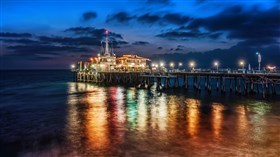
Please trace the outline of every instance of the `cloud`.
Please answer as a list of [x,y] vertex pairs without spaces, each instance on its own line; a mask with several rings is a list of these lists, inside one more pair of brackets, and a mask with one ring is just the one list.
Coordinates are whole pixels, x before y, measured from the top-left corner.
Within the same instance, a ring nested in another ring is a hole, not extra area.
[[[75,38],[69,37],[53,37],[45,36],[41,36],[39,37],[40,41],[49,43],[50,44],[54,44],[56,43],[64,45],[73,45],[80,46],[78,45],[93,46],[100,46],[101,44],[101,39],[93,37],[73,37]],[[128,42],[120,40],[112,39],[111,42],[116,47],[121,45],[128,44]]]
[[157,15],[151,15],[147,13],[147,14],[142,15],[137,18],[137,19],[140,23],[153,24],[159,21],[160,19],[161,18]]
[[[99,50],[101,43],[101,41],[105,35],[105,29],[98,29],[91,27],[72,27],[64,31],[66,35],[70,35],[66,33],[71,33],[71,37],[67,36],[35,36],[31,39],[27,38],[14,38],[20,36],[30,37],[22,33],[5,33],[6,36],[13,36],[13,38],[8,38],[0,39],[2,41],[6,44],[2,46],[5,47],[5,53],[3,53],[6,58],[17,58],[31,60],[35,61],[36,60],[46,60],[56,56],[66,56],[70,54],[76,53],[83,54],[90,52],[90,49],[98,47]],[[130,44],[123,40],[121,35],[110,31],[110,41],[114,48],[120,48],[121,45]],[[138,43],[143,44],[142,41]]]
[[168,23],[179,25],[180,25],[184,24],[190,20],[190,17],[181,15],[182,14],[174,13],[168,13],[167,15],[166,13],[163,17],[163,20],[167,22]]
[[146,45],[151,44],[149,42],[141,41],[134,41],[136,42],[132,43],[132,45]]
[[183,31],[173,30],[171,31],[170,31],[156,35],[156,37],[166,38],[170,40],[188,40],[190,38],[198,38],[202,37],[206,35],[205,33],[201,33],[196,31]]
[[69,37],[53,37],[45,36],[41,36],[39,37],[40,41],[44,42],[53,43],[58,43],[66,45],[87,45],[100,46],[100,39],[92,37],[79,37],[75,38]]
[[97,13],[95,12],[90,11],[83,13],[81,20],[84,22],[86,22],[92,19],[95,19],[97,17]]
[[32,37],[32,34],[28,33],[15,33],[5,32],[1,32],[0,35],[0,37],[16,37],[14,38],[21,37]]
[[162,47],[157,47],[158,50],[162,50],[164,48]]
[[130,16],[127,12],[118,12],[114,14],[108,16],[106,20],[106,23],[115,22],[119,23],[126,24],[132,19],[134,18],[134,16]]
[[213,33],[208,36],[209,38],[213,39],[217,39],[224,33],[218,32],[217,33]]
[[0,39],[0,41],[4,41],[6,43],[13,43],[28,44],[32,44],[39,43],[39,41],[28,39],[23,38],[21,39]]
[[135,21],[142,24],[160,24],[158,25],[166,24],[181,25],[185,24],[191,20],[192,19],[188,16],[183,15],[178,13],[171,13],[159,14],[153,13],[155,14],[147,13],[136,15],[132,15],[132,13],[122,12],[118,12],[109,16],[108,15],[106,22],[109,23],[115,22],[121,24],[128,24],[129,22],[133,22]]
[[227,38],[231,39],[235,39],[246,40],[253,39],[256,41],[257,39],[268,38],[274,39],[279,38],[280,34],[280,21],[279,14],[280,16],[280,11],[278,7],[271,8],[267,10],[261,10],[254,8],[245,10],[242,6],[232,6],[215,15],[208,17],[195,19],[186,27],[191,30],[198,30],[201,28],[208,30],[210,32],[219,32],[223,31],[227,34]]
[[[247,46],[242,43],[248,43],[247,47],[248,46],[256,46],[273,44],[278,43],[280,35],[280,17],[279,19],[280,12],[279,8],[276,7],[265,10],[260,10],[256,8],[246,9],[242,7],[237,5],[238,6],[231,6],[216,14],[215,15],[203,18],[190,19],[188,24],[184,26],[158,34],[157,37],[165,38],[171,40],[187,40],[193,38],[202,38],[219,39],[222,35],[229,39],[241,40],[240,45]],[[200,31],[203,30],[203,32]]]
[[[76,34],[74,35],[84,36],[95,37],[93,38],[102,39],[105,35],[105,31],[106,29],[102,28],[104,29],[97,29],[93,27],[71,27],[73,28],[69,28],[64,31],[66,32],[70,32]],[[123,38],[121,34],[119,34],[109,31],[109,36],[112,38],[124,39]]]
[[7,48],[11,50],[12,50],[13,53],[19,55],[23,55],[33,54],[31,55],[40,54],[57,55],[61,54],[57,52],[69,52],[67,53],[74,52],[90,52],[86,49],[81,47],[67,46],[59,46],[51,45],[37,44],[33,44],[31,45],[24,45],[8,46]]

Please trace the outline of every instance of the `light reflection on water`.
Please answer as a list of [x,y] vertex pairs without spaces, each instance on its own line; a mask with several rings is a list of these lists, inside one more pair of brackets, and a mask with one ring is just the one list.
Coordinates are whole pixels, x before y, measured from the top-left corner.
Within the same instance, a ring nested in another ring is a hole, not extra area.
[[278,149],[280,142],[280,127],[279,116],[270,115],[271,109],[270,105],[260,102],[257,106],[256,102],[244,102],[244,104],[229,104],[212,101],[204,101],[200,99],[190,98],[186,96],[170,95],[163,93],[158,93],[154,90],[149,91],[141,89],[118,87],[100,87],[83,83],[69,83],[68,88],[68,97],[67,122],[65,132],[66,139],[63,147],[68,151],[58,155],[61,156],[70,156],[110,156],[203,156],[207,155],[214,156],[276,156],[280,153]]

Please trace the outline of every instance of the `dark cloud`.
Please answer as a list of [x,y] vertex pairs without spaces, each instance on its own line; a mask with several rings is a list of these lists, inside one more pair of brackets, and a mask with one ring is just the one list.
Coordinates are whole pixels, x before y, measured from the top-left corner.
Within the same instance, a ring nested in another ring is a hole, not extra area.
[[[182,26],[177,29],[170,30],[166,32],[156,35],[159,37],[175,40],[187,40],[190,38],[203,38],[218,39],[223,35],[230,39],[235,39],[245,41],[242,43],[249,43],[249,45],[263,45],[274,44],[279,39],[280,35],[280,20],[279,16],[280,14],[280,10],[276,7],[266,10],[260,10],[255,8],[251,9],[244,9],[240,6],[232,6],[212,16],[204,18],[199,18],[190,20],[190,23],[186,26]],[[203,32],[199,31],[202,29],[204,30]],[[272,42],[266,42],[270,40]]]
[[134,21],[138,22],[142,24],[161,24],[159,25],[166,24],[181,25],[185,24],[191,20],[192,19],[188,16],[183,15],[178,13],[173,13],[159,14],[153,13],[155,14],[146,13],[138,15],[133,15],[132,13],[122,12],[118,12],[109,16],[108,16],[106,21],[107,23],[112,22],[114,22],[122,24],[128,24],[128,22]]
[[179,47],[178,47],[174,50],[177,51],[183,51],[185,49],[183,49]]
[[106,20],[106,23],[115,22],[126,24],[132,19],[134,18],[134,16],[130,16],[127,12],[118,12],[114,14],[108,16]]
[[279,19],[280,12],[279,8],[275,7],[267,10],[259,10],[255,8],[247,10],[243,9],[243,7],[239,6],[234,6],[226,9],[216,15],[205,18],[195,19],[186,27],[192,30],[198,30],[199,28],[203,28],[211,32],[215,32],[222,31],[226,32],[229,39],[246,39],[244,40],[252,39],[272,38],[271,39],[279,38],[280,34],[280,17]]
[[186,32],[188,31],[181,31],[174,30],[170,31],[156,35],[157,37],[166,38],[172,40],[188,40],[190,38],[198,38],[202,37],[206,35],[205,33],[195,32],[197,31],[192,31]]
[[[93,46],[100,46],[101,44],[101,39],[92,37],[73,37],[75,38],[69,37],[54,37],[44,36],[40,36],[39,38],[41,42],[46,42],[51,44],[56,43],[64,45],[73,45],[80,46],[78,45]],[[111,42],[116,47],[120,45],[128,44],[128,42],[114,39],[112,39]]]
[[95,12],[90,11],[88,12],[83,13],[82,18],[81,20],[85,22],[91,20],[91,19],[95,19],[97,17],[97,13]]
[[156,49],[161,50],[163,49],[163,47],[159,47]]
[[163,20],[167,22],[168,23],[179,25],[180,25],[184,24],[190,20],[190,17],[181,15],[182,14],[174,13],[168,13],[167,15],[166,13],[163,17]]
[[31,45],[24,45],[8,46],[7,48],[11,50],[14,54],[21,55],[35,54],[39,55],[38,54],[58,55],[61,54],[57,52],[69,52],[67,53],[74,52],[88,52],[88,50],[84,48],[80,47],[68,46],[61,46],[49,45],[37,44],[33,44]]
[[3,42],[8,43],[12,43],[27,44],[32,44],[39,43],[39,41],[28,39],[23,38],[23,39],[0,39],[0,42],[2,40]]
[[268,38],[262,38],[258,39],[250,39],[244,40],[238,43],[237,46],[240,47],[259,47],[263,45],[269,45],[273,44],[278,45],[279,43],[276,39]]
[[134,41],[136,42],[132,43],[132,45],[146,45],[151,44],[149,42],[141,41]]
[[161,16],[155,15],[151,15],[147,13],[147,14],[142,15],[137,18],[137,19],[140,23],[153,24],[159,22],[161,18],[159,17]]
[[5,32],[1,32],[0,35],[0,37],[32,37],[32,34],[28,33],[15,33]]
[[224,33],[216,32],[218,33],[213,33],[209,35],[209,38],[213,39],[217,39]]
[[[84,36],[88,36],[93,37],[99,39],[100,39],[104,38],[105,34],[105,30],[107,29],[97,29],[93,27],[71,27],[73,28],[66,29],[65,32],[70,32],[76,34],[74,35]],[[122,39],[124,38],[119,34],[109,31],[109,35],[111,38],[115,38]]]
[[79,37],[75,38],[69,37],[51,37],[45,36],[41,36],[39,37],[40,41],[44,42],[53,43],[57,43],[67,45],[85,45],[100,46],[100,39],[95,38],[91,37]]

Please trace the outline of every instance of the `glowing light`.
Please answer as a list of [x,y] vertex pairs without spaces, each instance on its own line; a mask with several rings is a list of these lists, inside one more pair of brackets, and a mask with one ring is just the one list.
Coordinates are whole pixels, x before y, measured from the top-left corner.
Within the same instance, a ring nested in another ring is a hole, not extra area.
[[72,63],[71,68],[74,69],[75,67],[74,63],[73,65]]
[[214,64],[214,66],[219,66],[219,62],[217,61],[215,61]]
[[170,64],[170,67],[174,67],[174,63],[172,61]]
[[269,66],[268,64],[267,69],[272,71],[276,69],[276,66]]
[[190,67],[194,68],[195,67],[195,63],[196,62],[192,61],[189,63]]
[[160,66],[163,67],[164,65],[163,61],[162,63],[161,61]]
[[179,64],[179,66],[182,66],[183,65],[180,61]]

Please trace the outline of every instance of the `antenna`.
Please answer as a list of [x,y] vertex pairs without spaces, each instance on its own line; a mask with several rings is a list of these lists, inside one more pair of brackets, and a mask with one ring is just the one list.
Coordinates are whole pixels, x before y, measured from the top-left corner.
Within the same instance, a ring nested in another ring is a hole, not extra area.
[[101,49],[100,50],[101,54],[103,54],[103,50],[102,39],[101,42]]
[[110,57],[109,47],[109,43],[108,36],[109,32],[106,28],[105,32],[106,36],[105,45],[105,51],[104,55],[109,55]]

